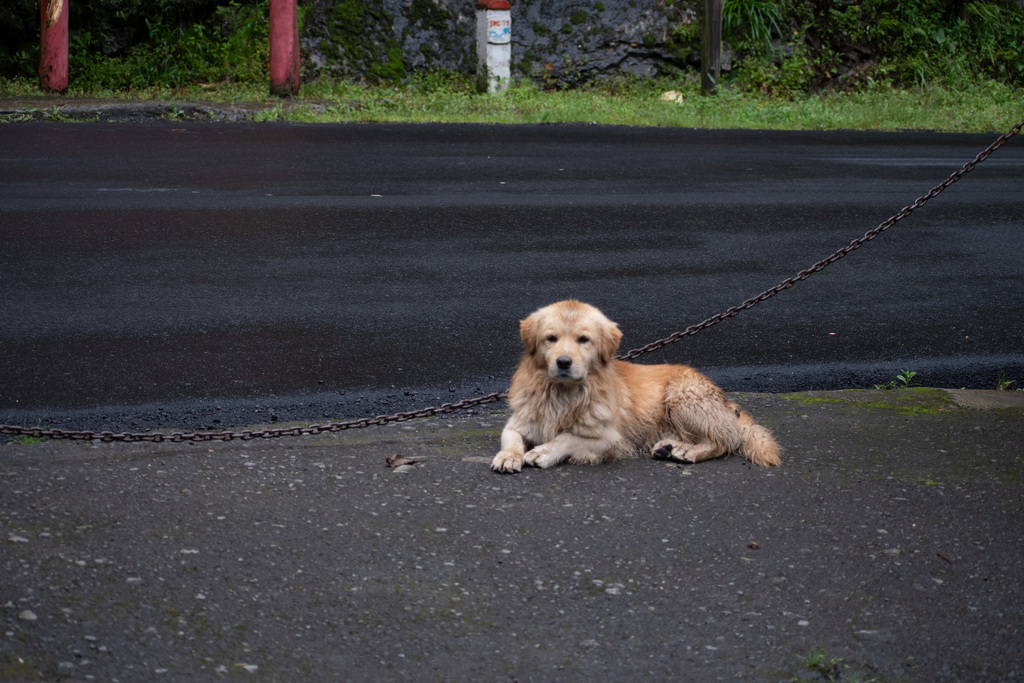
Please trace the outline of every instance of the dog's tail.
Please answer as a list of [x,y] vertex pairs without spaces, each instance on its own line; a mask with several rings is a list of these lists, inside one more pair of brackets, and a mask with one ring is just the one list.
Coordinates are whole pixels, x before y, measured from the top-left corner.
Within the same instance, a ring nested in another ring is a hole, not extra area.
[[740,453],[754,464],[764,467],[777,467],[781,465],[780,454],[781,449],[769,430],[754,421],[751,415],[737,405],[735,409],[738,417],[740,434],[742,443]]

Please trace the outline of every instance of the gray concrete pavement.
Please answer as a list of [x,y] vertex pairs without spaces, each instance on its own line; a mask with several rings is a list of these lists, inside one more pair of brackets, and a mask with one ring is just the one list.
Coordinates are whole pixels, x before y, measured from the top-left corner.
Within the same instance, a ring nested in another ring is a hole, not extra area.
[[[735,456],[687,468],[646,460],[499,475],[488,470],[506,412],[500,408],[336,435],[213,445],[9,443],[0,446],[0,664],[4,679],[133,681],[222,679],[379,681],[724,680],[1010,681],[1024,676],[1024,554],[1024,453],[1024,393],[1020,392],[957,392],[922,390],[735,395],[786,448],[781,470],[754,469]],[[422,461],[402,473],[385,467],[385,459],[396,452]]]

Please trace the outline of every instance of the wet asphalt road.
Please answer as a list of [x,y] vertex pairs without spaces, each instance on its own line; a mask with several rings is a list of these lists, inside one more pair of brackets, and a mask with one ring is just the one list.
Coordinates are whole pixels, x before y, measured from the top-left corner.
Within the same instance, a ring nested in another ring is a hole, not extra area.
[[[0,129],[0,422],[103,429],[211,428],[280,420],[352,416],[412,408],[504,388],[519,353],[516,322],[536,307],[561,298],[577,297],[602,307],[625,331],[624,349],[643,345],[741,302],[846,245],[924,193],[992,141],[996,135],[972,135],[656,130],[585,126],[203,124],[166,122],[136,125],[18,123]],[[778,391],[872,386],[910,368],[929,386],[994,388],[996,376],[1024,377],[1024,183],[1024,145],[1014,140],[961,182],[874,242],[773,300],[644,360],[694,363],[730,390]]]

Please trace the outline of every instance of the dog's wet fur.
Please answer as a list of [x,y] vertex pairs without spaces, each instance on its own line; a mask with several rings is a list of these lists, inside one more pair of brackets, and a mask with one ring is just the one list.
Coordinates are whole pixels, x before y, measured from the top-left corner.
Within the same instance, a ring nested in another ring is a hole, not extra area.
[[490,465],[495,472],[516,473],[524,466],[549,467],[562,463],[595,464],[640,455],[689,465],[734,452],[763,467],[780,466],[780,448],[768,430],[754,421],[739,405],[727,399],[723,391],[707,377],[686,365],[641,365],[614,359],[622,335],[617,325],[594,307],[577,301],[562,301],[540,309],[521,322],[521,336],[527,350],[512,380],[509,397],[513,412],[501,435],[501,449]]

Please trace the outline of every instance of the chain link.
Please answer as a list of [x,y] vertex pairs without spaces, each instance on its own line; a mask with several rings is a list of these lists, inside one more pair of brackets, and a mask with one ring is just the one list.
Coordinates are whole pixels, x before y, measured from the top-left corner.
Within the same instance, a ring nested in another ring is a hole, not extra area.
[[137,442],[163,443],[202,442],[265,439],[293,436],[314,435],[383,425],[444,414],[496,402],[507,396],[508,392],[504,391],[461,401],[423,409],[329,424],[268,429],[256,431],[248,430],[239,431],[176,433],[127,433],[75,431],[0,425],[0,435],[71,440],[132,443]]
[[[508,390],[435,407],[330,424],[260,430],[180,433],[122,433],[60,430],[0,425],[0,435],[86,441],[172,443],[267,439],[291,436],[315,435],[383,425],[449,413],[497,402],[508,396]],[[734,316],[768,299],[819,272],[882,233],[942,192],[983,161],[1024,128],[1023,119],[941,183],[882,223],[823,260],[738,305],[678,332],[618,356],[622,360],[631,360],[676,342]]]

